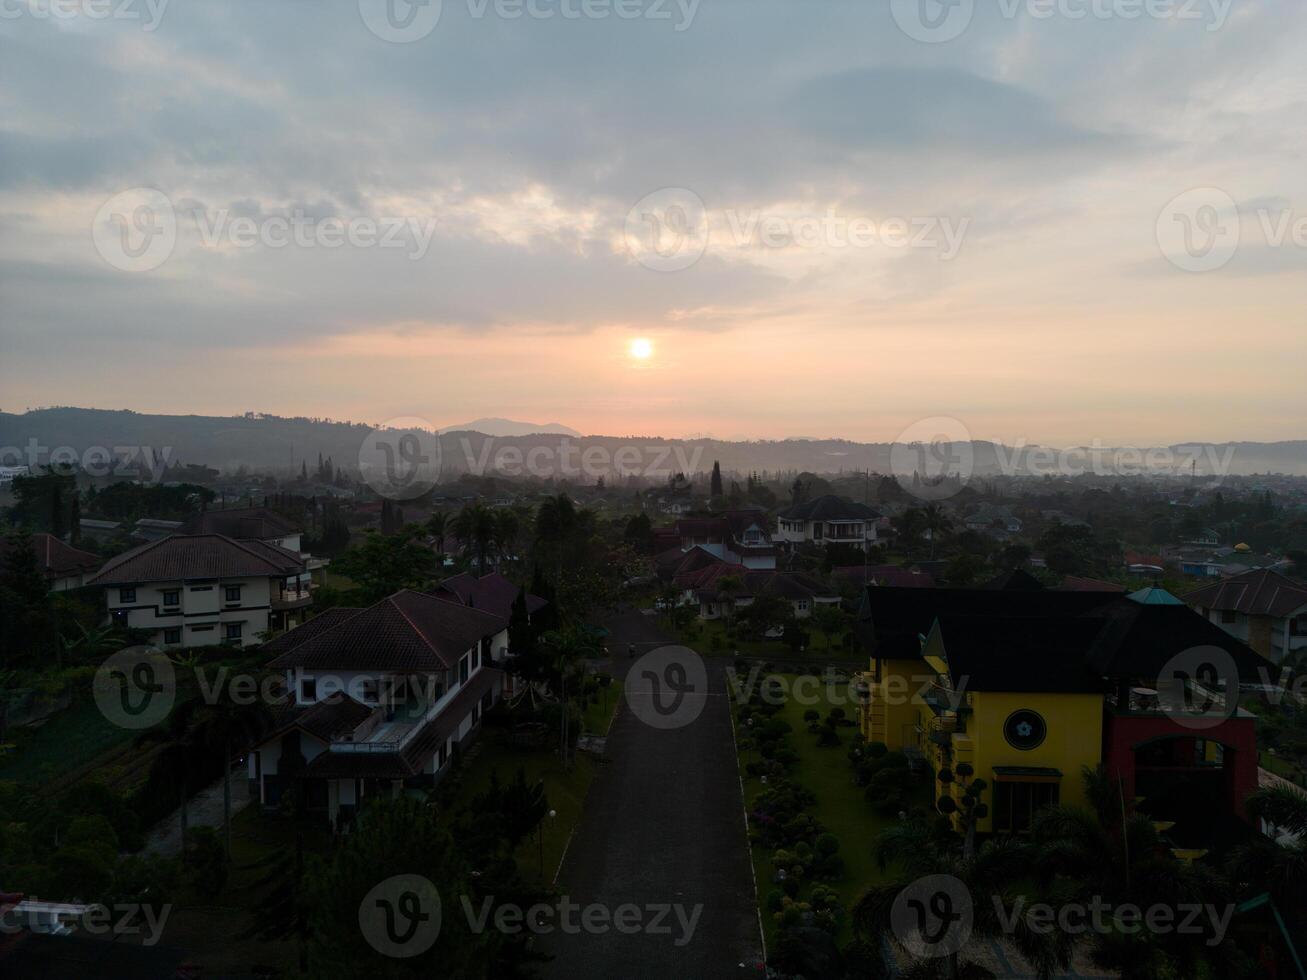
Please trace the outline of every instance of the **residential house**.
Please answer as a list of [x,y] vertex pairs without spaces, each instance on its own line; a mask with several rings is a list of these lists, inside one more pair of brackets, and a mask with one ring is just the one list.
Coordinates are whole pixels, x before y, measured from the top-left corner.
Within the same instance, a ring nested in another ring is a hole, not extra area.
[[1245,572],[1182,595],[1185,602],[1210,621],[1272,661],[1279,663],[1292,653],[1307,647],[1307,586],[1269,568]]
[[871,585],[918,588],[934,588],[935,582],[933,575],[916,568],[894,565],[857,565],[839,567],[832,569],[832,577],[837,581],[849,582],[861,586]]
[[133,538],[140,541],[157,541],[182,531],[182,522],[156,519],[142,518],[137,521],[132,533]]
[[288,519],[265,507],[246,508],[202,511],[185,522],[180,529],[180,533],[192,535],[205,534],[215,534],[238,540],[256,540],[265,542],[293,552],[301,552],[301,529]]
[[506,677],[500,666],[509,649],[506,619],[441,596],[403,590],[367,608],[332,608],[268,644],[271,669],[284,672],[288,703],[274,730],[248,755],[252,797],[265,806],[275,805],[296,780],[303,780],[308,807],[340,831],[348,828],[356,811],[368,798],[432,787],[444,775],[455,750],[467,744],[479,730],[483,714],[500,699]]
[[140,546],[108,561],[85,585],[105,588],[109,616],[124,626],[148,632],[152,643],[166,648],[223,644],[247,646],[260,642],[262,635],[298,626],[312,600],[305,561],[296,553],[260,541],[239,541],[217,534],[175,535]]
[[980,532],[989,532],[1000,531],[1009,534],[1019,534],[1024,526],[1023,521],[1014,514],[1009,506],[984,503],[964,519],[965,529]]
[[[478,577],[466,572],[441,581],[431,594],[474,608],[489,612],[508,621],[511,617],[513,604],[523,592],[522,588],[514,584],[500,573],[494,572]],[[525,603],[528,620],[547,604],[547,600],[530,593],[525,593]]]
[[[55,536],[47,533],[35,533],[30,536],[31,544],[37,563],[51,592],[63,592],[82,587],[86,582],[87,577],[93,575],[104,562],[100,556],[73,547]],[[0,534],[0,562],[14,545],[16,539]]]
[[776,569],[776,551],[764,512],[751,509],[727,511],[705,518],[683,518],[675,522],[674,527],[679,538],[681,551],[687,553],[696,548],[701,548],[720,560],[752,569]]
[[971,779],[984,779],[987,813],[976,822],[978,832],[1026,832],[1040,806],[1052,803],[1087,804],[1082,769],[1102,766],[1129,802],[1156,820],[1173,824],[1170,838],[1182,847],[1200,846],[1232,819],[1247,820],[1244,802],[1257,785],[1255,718],[1234,705],[1194,726],[1177,722],[1178,699],[1195,697],[1189,688],[1160,697],[1158,688],[1175,656],[1197,647],[1219,647],[1232,659],[1242,680],[1256,679],[1266,660],[1158,588],[1132,594],[1032,589],[902,589],[867,587],[856,629],[872,659],[862,684],[861,726],[865,737],[921,761],[938,777],[933,783],[937,806],[962,830],[959,801]]
[[30,475],[30,468],[25,465],[21,466],[0,466],[0,491],[6,491],[11,489],[15,479],[21,477],[26,477]]
[[700,619],[711,620],[727,617],[762,596],[774,596],[788,602],[795,618],[807,618],[819,605],[839,605],[840,596],[807,575],[770,570],[753,570],[737,565],[716,561],[678,574],[673,583],[682,595],[681,601],[698,605]]
[[865,550],[877,543],[877,530],[881,514],[872,508],[834,495],[824,495],[809,501],[803,502],[781,511],[778,515],[776,541],[791,547],[806,543],[819,545],[842,544]]

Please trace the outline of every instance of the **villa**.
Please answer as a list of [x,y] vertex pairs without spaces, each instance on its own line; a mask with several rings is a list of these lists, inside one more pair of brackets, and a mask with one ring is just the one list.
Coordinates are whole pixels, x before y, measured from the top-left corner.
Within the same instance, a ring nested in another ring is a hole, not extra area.
[[332,608],[266,645],[272,670],[283,672],[288,695],[286,707],[274,730],[248,754],[251,796],[265,806],[276,805],[296,780],[303,780],[306,805],[338,830],[346,829],[365,798],[434,786],[443,776],[455,749],[468,743],[478,733],[483,714],[501,698],[506,676],[501,666],[508,652],[507,620],[485,611],[429,594],[404,589],[367,608]]
[[857,630],[872,660],[862,683],[861,727],[866,739],[904,752],[936,774],[935,803],[963,829],[958,803],[970,778],[985,779],[988,812],[975,823],[979,832],[1024,832],[1040,806],[1054,802],[1086,804],[1081,769],[1101,767],[1122,786],[1123,794],[1185,846],[1208,840],[1230,820],[1245,820],[1244,799],[1257,787],[1258,767],[1254,718],[1235,704],[1208,700],[1225,707],[1195,723],[1178,709],[1192,698],[1217,698],[1211,691],[1166,684],[1180,671],[1198,673],[1199,665],[1173,659],[1192,649],[1218,647],[1236,667],[1241,681],[1254,680],[1269,662],[1159,588],[1127,595],[1104,591],[1059,591],[1031,588],[1029,579],[1010,578],[1005,588],[965,590],[869,587],[864,592]]
[[299,554],[261,541],[237,541],[219,534],[175,535],[145,544],[109,560],[98,573],[88,578],[84,584],[105,589],[108,616],[127,628],[147,631],[151,643],[167,648],[227,644],[247,646],[260,642],[264,635],[298,626],[312,600],[307,565]]
[[870,507],[833,495],[823,495],[812,500],[798,504],[780,512],[776,540],[790,547],[806,543],[822,546],[834,544],[845,544],[864,550],[877,544],[877,528],[881,515]]

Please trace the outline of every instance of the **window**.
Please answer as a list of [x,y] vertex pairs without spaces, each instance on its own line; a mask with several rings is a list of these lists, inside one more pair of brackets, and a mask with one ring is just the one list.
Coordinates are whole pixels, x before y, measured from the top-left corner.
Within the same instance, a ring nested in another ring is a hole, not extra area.
[[796,610],[801,612],[803,611],[807,611],[809,606],[808,602],[805,600],[798,600],[795,604]]
[[468,680],[469,672],[469,658],[466,656],[460,660],[458,668],[458,678],[460,686]]
[[317,698],[317,690],[316,679],[312,677],[304,677],[300,679],[300,702],[316,702]]
[[1224,624],[1234,624],[1237,620],[1237,613],[1232,610],[1222,610],[1221,615],[1221,622]]
[[1056,782],[1033,783],[1000,781],[994,785],[994,832],[1022,833],[1029,831],[1035,812],[1042,808],[1059,802],[1060,788]]
[[481,651],[479,646],[474,648],[471,654],[471,670],[474,671],[480,666],[481,658]]
[[163,640],[165,644],[179,644],[181,641],[181,634],[182,632],[180,628],[169,628],[164,630],[164,636]]
[[241,586],[228,586],[225,590],[225,601],[228,603],[239,603],[241,600]]
[[193,633],[207,632],[211,632],[214,628],[213,624],[209,624],[205,625],[197,625],[191,627]]
[[163,606],[168,607],[175,607],[180,605],[180,590],[163,590],[162,597]]
[[119,590],[119,599],[120,603],[136,603],[136,588],[123,588]]
[[229,641],[234,640],[238,640],[242,637],[243,623],[230,623],[225,625],[224,630],[224,638]]

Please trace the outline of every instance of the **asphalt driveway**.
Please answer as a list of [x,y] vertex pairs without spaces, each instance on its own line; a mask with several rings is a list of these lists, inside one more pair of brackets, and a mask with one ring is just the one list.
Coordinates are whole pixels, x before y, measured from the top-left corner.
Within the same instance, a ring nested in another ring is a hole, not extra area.
[[[546,978],[565,980],[596,978],[715,980],[759,975],[762,951],[722,661],[707,660],[708,689],[703,712],[685,728],[658,728],[641,721],[624,699],[609,735],[606,764],[592,785],[582,820],[570,845],[559,876],[559,890],[578,906],[597,904],[611,911],[625,905],[641,909],[639,922],[656,928],[633,931],[631,918],[625,932],[589,930],[545,936],[541,948],[557,957],[541,969]],[[614,674],[624,678],[632,663],[626,656],[627,644],[636,642],[640,654],[668,641],[653,618],[630,611],[608,622]],[[674,906],[658,924],[654,922],[661,906]]]

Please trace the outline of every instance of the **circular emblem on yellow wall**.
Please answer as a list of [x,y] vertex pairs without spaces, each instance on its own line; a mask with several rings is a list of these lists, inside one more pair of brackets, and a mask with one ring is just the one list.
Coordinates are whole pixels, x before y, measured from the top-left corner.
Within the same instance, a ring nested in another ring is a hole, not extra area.
[[1007,742],[1015,748],[1024,751],[1033,750],[1043,743],[1047,735],[1047,725],[1041,715],[1031,709],[1020,709],[1010,715],[1004,725],[1004,735]]

